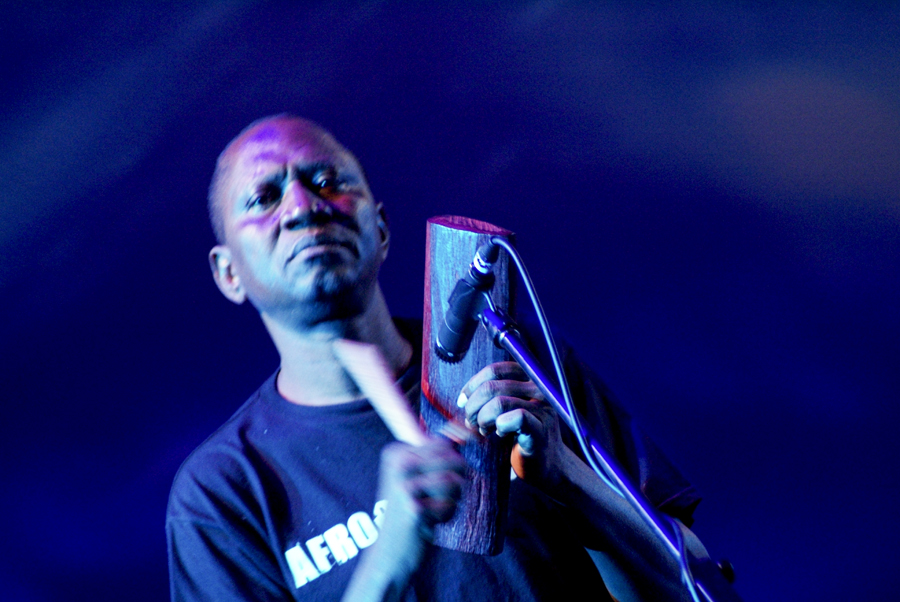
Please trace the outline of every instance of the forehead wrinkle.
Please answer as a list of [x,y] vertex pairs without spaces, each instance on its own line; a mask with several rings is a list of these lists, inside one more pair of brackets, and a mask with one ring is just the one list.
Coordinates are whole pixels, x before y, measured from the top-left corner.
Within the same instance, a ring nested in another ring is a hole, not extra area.
[[[235,171],[242,165],[254,160],[261,163],[274,162],[284,167],[301,160],[305,162],[328,162],[342,169],[349,169],[357,172],[363,183],[367,188],[365,172],[356,157],[327,131],[316,123],[290,115],[280,115],[265,119],[250,127],[231,142],[219,156],[211,188],[210,203],[211,215],[218,238],[220,229],[224,231],[224,209],[233,199]],[[265,172],[269,172],[264,165],[257,163],[253,169],[252,177],[257,178]],[[257,154],[252,160],[249,156],[255,148]],[[308,157],[297,157],[304,152],[308,152]]]
[[330,163],[338,165],[353,163],[353,155],[328,135],[324,135],[315,140],[301,139],[290,137],[282,137],[263,141],[255,140],[249,140],[244,142],[230,153],[231,164],[264,163],[272,163],[280,165],[287,165],[295,163]]

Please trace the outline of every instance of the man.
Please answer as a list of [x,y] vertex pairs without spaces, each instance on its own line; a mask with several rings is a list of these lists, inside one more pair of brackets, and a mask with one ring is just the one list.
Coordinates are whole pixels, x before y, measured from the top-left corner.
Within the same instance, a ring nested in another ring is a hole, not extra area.
[[[464,484],[462,459],[449,444],[438,441],[416,448],[396,443],[332,353],[331,343],[340,337],[376,345],[410,399],[418,399],[417,332],[391,318],[376,276],[388,252],[390,234],[383,205],[374,201],[358,161],[328,133],[306,120],[278,115],[255,122],[231,142],[219,158],[210,191],[210,215],[219,242],[208,256],[220,292],[235,303],[252,302],[280,354],[281,367],[239,411],[185,461],[174,483],[167,518],[172,594],[174,600],[440,599],[444,600],[563,599],[589,586],[603,592],[603,584],[582,546],[593,548],[606,584],[618,599],[688,600],[675,563],[622,499],[606,487],[562,441],[558,421],[535,386],[514,363],[493,364],[475,375],[462,391],[468,423],[478,430],[514,438],[522,461],[511,491],[509,533],[504,551],[492,558],[438,549],[429,543],[434,525],[451,517]],[[627,416],[604,398],[604,390],[586,374],[577,394],[589,399],[588,419],[606,429],[604,441],[621,452],[632,467],[642,466],[644,484],[675,515],[687,519],[697,500],[689,487],[655,450],[628,435]]]

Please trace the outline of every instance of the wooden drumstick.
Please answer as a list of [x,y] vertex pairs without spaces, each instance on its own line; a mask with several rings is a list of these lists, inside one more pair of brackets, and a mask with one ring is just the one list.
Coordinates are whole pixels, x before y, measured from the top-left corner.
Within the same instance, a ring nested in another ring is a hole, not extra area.
[[[409,406],[409,402],[392,377],[391,372],[379,349],[373,345],[339,338],[332,343],[333,354],[346,370],[397,440],[417,447],[427,442],[428,436]],[[465,443],[473,434],[462,425],[455,421],[449,421],[441,429],[439,433],[457,443]]]
[[382,355],[376,346],[344,339],[338,339],[331,344],[335,356],[353,379],[397,440],[416,446],[420,446],[427,442],[427,436],[409,406],[409,402],[397,386]]

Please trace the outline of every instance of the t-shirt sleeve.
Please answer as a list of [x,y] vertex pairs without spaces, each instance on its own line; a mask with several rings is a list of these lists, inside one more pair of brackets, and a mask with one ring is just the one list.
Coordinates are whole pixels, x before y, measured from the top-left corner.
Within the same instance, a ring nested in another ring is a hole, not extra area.
[[173,487],[169,502],[166,524],[170,579],[171,601],[176,602],[214,601],[219,602],[292,600],[292,594],[285,588],[283,574],[257,523],[258,516],[243,495],[222,495],[223,484],[227,494],[228,488],[227,478],[215,474],[211,480],[220,482],[197,482],[187,467],[182,467]]

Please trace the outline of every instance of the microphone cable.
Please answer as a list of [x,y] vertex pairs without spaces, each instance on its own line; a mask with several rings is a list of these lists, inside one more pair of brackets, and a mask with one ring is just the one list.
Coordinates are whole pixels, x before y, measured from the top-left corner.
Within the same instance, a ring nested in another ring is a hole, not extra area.
[[617,485],[613,483],[596,462],[587,442],[584,436],[584,428],[571,396],[569,385],[546,317],[530,276],[518,252],[503,237],[495,236],[490,239],[491,243],[501,247],[507,252],[516,266],[534,309],[550,354],[554,369],[563,397],[564,405],[575,427],[573,431],[583,455],[595,473],[600,477],[602,481],[621,497],[624,497]]
[[[583,455],[592,469],[603,482],[621,498],[628,500],[617,485],[613,483],[610,476],[597,464],[594,453],[601,456],[587,441],[584,435],[585,429],[573,402],[567,378],[547,320],[532,281],[523,261],[515,248],[504,238],[494,235],[489,242],[504,249],[513,261],[525,287],[535,312],[545,340],[563,397],[565,407],[575,428],[572,429]],[[684,539],[677,521],[666,516],[674,535],[675,542],[667,541],[679,565],[681,579],[694,602],[700,602],[696,584],[689,566]]]

